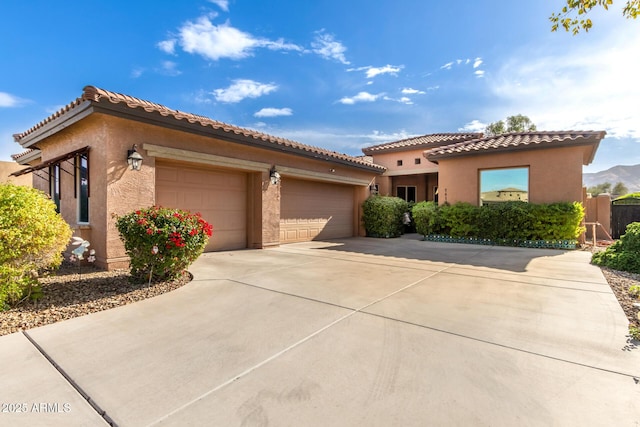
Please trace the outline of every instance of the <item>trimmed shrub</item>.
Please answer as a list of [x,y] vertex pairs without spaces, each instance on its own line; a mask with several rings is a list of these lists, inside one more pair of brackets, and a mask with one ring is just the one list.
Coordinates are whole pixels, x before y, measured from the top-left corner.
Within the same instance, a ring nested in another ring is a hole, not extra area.
[[170,209],[158,207],[138,210],[117,218],[116,226],[124,243],[126,252],[130,259],[130,268],[131,280],[136,283],[165,281],[179,277],[187,267],[193,263],[202,253],[213,231],[212,226],[203,219],[199,213],[194,214],[180,209]]
[[37,276],[42,270],[58,268],[62,261],[62,253],[69,242],[72,232],[69,226],[57,212],[55,204],[42,192],[33,188],[8,184],[0,184],[0,310],[5,309],[10,305],[30,295],[37,286]]
[[577,202],[571,203],[559,203],[532,205],[532,239],[543,240],[567,240],[576,239],[585,231],[585,227],[581,225],[584,215],[584,208],[582,204]]
[[383,196],[373,195],[363,202],[363,216],[362,218],[368,237],[382,237],[386,238],[393,237],[398,237],[403,234],[404,225],[403,222],[403,216],[408,210],[408,205],[406,201],[397,197]]
[[473,237],[478,236],[479,232],[478,224],[479,208],[469,203],[459,202],[453,205],[446,204],[441,206],[439,214],[436,218],[436,223],[442,231],[446,231],[449,236],[456,237]]
[[462,238],[469,237],[482,239],[514,241],[567,241],[577,239],[585,228],[581,225],[585,210],[580,203],[533,204],[524,202],[515,201],[477,207],[468,203],[445,204],[437,207],[431,202],[420,202],[414,209],[414,217],[418,232],[426,236],[434,234]]
[[610,246],[604,251],[595,253],[592,257],[592,264],[609,267],[613,269],[635,273],[640,273],[640,222],[635,222],[628,225],[624,234],[620,239]]
[[425,236],[427,235],[434,234],[436,230],[437,214],[437,206],[435,202],[429,201],[430,202],[423,201],[414,205],[412,209],[412,216],[415,224],[416,232]]

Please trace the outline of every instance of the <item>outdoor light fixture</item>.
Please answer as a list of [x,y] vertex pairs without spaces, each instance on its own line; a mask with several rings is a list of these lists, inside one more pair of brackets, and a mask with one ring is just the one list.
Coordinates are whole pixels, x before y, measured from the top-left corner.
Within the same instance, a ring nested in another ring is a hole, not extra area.
[[128,165],[132,168],[130,169],[138,171],[142,168],[141,167],[143,159],[142,155],[137,152],[137,146],[138,145],[134,144],[131,150],[128,150],[127,157],[127,161]]
[[270,171],[270,183],[273,185],[277,185],[280,181],[281,178],[279,173],[276,171],[275,166],[273,166]]

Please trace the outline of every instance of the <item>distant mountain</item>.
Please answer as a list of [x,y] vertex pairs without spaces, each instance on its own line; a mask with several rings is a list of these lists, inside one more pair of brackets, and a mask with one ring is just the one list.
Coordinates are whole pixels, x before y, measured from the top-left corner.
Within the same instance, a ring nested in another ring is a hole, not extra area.
[[607,182],[611,183],[613,186],[619,182],[623,182],[630,192],[640,192],[640,164],[631,166],[618,165],[604,171],[593,173],[583,173],[583,183],[587,188],[590,187]]

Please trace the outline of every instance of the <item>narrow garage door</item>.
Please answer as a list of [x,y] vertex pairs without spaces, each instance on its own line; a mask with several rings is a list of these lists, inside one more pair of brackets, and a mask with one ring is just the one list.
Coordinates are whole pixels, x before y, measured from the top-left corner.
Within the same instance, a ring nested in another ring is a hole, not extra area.
[[281,204],[280,239],[281,243],[288,243],[313,240],[349,237],[353,236],[353,230],[354,194],[352,186],[283,178],[281,185]]
[[205,220],[213,225],[214,233],[204,251],[227,250],[245,248],[247,244],[246,222],[247,202],[247,178],[245,173],[209,169],[188,164],[176,163],[165,161],[156,161],[156,202],[159,206],[184,209],[194,213],[200,212]]

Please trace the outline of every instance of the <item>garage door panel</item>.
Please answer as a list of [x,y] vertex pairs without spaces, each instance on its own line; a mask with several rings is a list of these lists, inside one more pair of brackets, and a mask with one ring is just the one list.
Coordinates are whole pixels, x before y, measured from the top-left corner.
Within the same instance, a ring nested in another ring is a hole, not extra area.
[[204,251],[239,249],[246,247],[247,178],[245,174],[240,172],[212,170],[168,162],[158,161],[156,165],[156,203],[164,207],[184,209],[193,212],[200,212],[203,218],[212,224],[214,228],[214,234]]
[[349,186],[292,179],[283,179],[281,186],[281,242],[285,243],[323,239],[349,237],[353,236],[353,188]]

